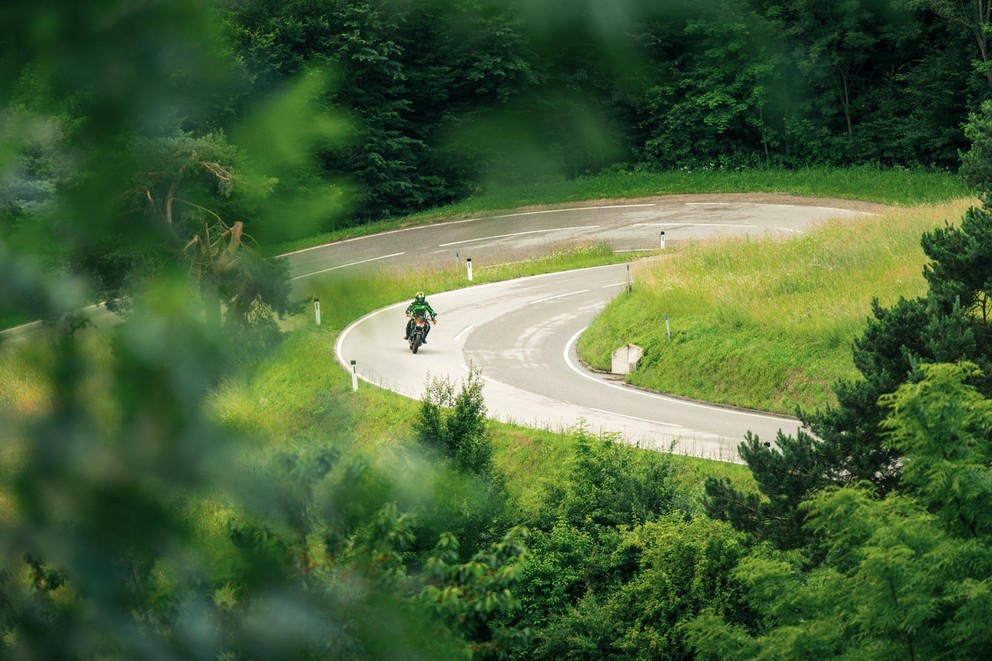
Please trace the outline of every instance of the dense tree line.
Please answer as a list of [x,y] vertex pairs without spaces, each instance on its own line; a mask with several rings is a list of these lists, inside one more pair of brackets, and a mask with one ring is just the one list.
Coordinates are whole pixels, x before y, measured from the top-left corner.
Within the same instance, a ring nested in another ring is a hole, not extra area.
[[776,447],[751,436],[740,450],[758,480],[765,498],[745,495],[726,484],[709,483],[710,512],[783,548],[804,547],[814,542],[804,526],[803,502],[826,487],[867,482],[884,495],[897,487],[902,473],[902,454],[885,442],[885,423],[888,413],[882,402],[903,385],[923,378],[923,364],[968,362],[978,369],[969,375],[969,383],[986,397],[992,397],[992,320],[989,293],[992,288],[992,181],[989,177],[988,156],[992,138],[992,105],[985,104],[981,112],[972,116],[967,131],[974,145],[963,157],[962,172],[984,202],[968,210],[958,226],[949,226],[924,234],[920,244],[930,260],[923,272],[929,287],[926,295],[912,300],[901,299],[889,309],[875,303],[864,333],[855,343],[853,358],[862,378],[834,385],[838,405],[817,411],[797,411],[807,432],[794,437],[778,437]]
[[246,94],[265,94],[308,67],[331,67],[337,79],[326,102],[347,111],[354,121],[349,145],[324,154],[325,172],[344,175],[358,187],[354,219],[374,219],[437,205],[469,195],[481,185],[509,177],[524,181],[536,175],[572,177],[610,167],[687,168],[874,164],[955,169],[964,140],[962,124],[991,93],[981,3],[903,0],[649,2],[633,0],[603,6],[557,0],[388,2],[348,0],[295,0],[288,2],[229,3],[228,18],[236,52],[250,81]]

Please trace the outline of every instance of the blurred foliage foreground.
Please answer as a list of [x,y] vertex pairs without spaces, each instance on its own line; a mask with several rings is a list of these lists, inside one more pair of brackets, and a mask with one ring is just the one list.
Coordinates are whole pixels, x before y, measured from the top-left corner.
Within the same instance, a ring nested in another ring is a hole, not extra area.
[[[274,226],[313,222],[336,204],[336,191],[310,177],[316,154],[343,126],[317,103],[327,79],[314,71],[277,95],[250,100],[237,97],[237,70],[218,32],[219,23],[203,2],[183,1],[130,7],[120,3],[7,3],[0,11],[0,168],[10,203],[3,206],[0,269],[5,285],[0,314],[54,321],[34,348],[4,347],[0,469],[0,655],[9,658],[446,658],[491,645],[499,633],[477,634],[480,621],[514,605],[509,589],[518,579],[525,531],[511,528],[466,550],[452,534],[435,535],[408,570],[404,554],[415,542],[411,514],[398,508],[396,492],[441,480],[414,457],[398,476],[341,450],[337,440],[320,433],[270,453],[253,452],[260,440],[226,428],[204,412],[210,392],[253,353],[272,342],[276,317],[289,309],[284,266],[259,258],[250,234],[264,217]],[[108,348],[94,341],[79,311],[98,292],[125,317]]]

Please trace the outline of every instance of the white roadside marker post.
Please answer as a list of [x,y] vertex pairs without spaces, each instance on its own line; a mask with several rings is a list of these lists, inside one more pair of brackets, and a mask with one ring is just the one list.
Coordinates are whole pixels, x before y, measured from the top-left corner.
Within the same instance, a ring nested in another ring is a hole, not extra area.
[[659,239],[660,243],[660,249],[663,250],[665,249],[665,245],[666,239],[664,230],[663,229],[660,233]]
[[357,391],[358,387],[358,381],[356,369],[356,360],[351,360],[350,363],[352,367],[352,385],[353,391]]
[[467,266],[467,277],[469,281],[473,281],[473,271],[472,258],[467,258],[466,262]]
[[320,303],[319,299],[315,299],[314,304],[315,314],[316,326],[320,326],[321,324]]

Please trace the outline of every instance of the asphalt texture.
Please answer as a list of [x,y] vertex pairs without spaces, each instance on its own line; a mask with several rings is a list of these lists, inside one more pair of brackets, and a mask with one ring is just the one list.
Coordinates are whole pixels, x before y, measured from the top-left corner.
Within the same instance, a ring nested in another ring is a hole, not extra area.
[[[739,461],[736,449],[749,431],[772,444],[779,431],[794,435],[800,423],[792,418],[729,408],[644,391],[625,385],[620,377],[586,370],[575,354],[575,343],[582,331],[612,299],[637,283],[637,263],[557,273],[427,295],[439,316],[426,344],[414,356],[402,338],[407,300],[375,312],[355,322],[340,335],[335,350],[338,361],[360,380],[419,400],[429,378],[447,379],[457,386],[474,367],[484,380],[484,396],[490,417],[535,428],[566,431],[580,425],[594,433],[607,432],[638,446],[724,461]],[[402,267],[408,254],[442,260],[467,260],[471,252],[473,262],[522,258],[570,241],[607,241],[617,250],[658,250],[664,233],[665,250],[687,241],[704,241],[715,238],[754,238],[795,235],[826,219],[848,218],[873,211],[855,203],[790,203],[780,200],[716,200],[689,197],[568,209],[543,210],[415,228],[329,245],[290,256],[297,281],[370,265]]]

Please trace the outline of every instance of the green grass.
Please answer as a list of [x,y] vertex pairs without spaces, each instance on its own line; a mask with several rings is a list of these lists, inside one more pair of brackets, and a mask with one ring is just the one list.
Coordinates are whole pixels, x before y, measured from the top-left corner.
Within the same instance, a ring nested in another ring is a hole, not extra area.
[[416,291],[422,290],[430,294],[476,285],[553,272],[631,261],[647,253],[616,253],[604,242],[558,244],[542,257],[518,262],[480,266],[473,269],[473,281],[468,282],[464,268],[453,264],[449,267],[413,267],[403,270],[382,269],[351,276],[334,275],[311,278],[307,287],[320,302],[323,322],[330,315],[328,322],[333,327],[343,328],[347,323],[371,311],[412,298]]
[[[689,245],[634,266],[634,292],[622,295],[582,338],[582,350],[601,364],[617,344],[635,340],[650,349],[634,381],[646,387],[745,406],[790,412],[794,404],[815,405],[829,400],[832,379],[851,375],[850,342],[861,332],[873,294],[886,303],[924,291],[919,234],[948,220],[956,224],[970,201],[932,207],[904,209],[868,220],[839,222],[791,240]],[[348,278],[337,277],[314,281],[324,311],[322,327],[314,326],[311,309],[286,321],[287,333],[277,348],[216,387],[206,402],[208,412],[246,440],[241,459],[248,466],[261,464],[269,453],[309,441],[331,440],[386,463],[410,445],[420,403],[363,383],[353,393],[350,376],[334,359],[333,344],[341,329],[364,313],[407,299],[416,288],[434,292],[465,286],[464,271],[452,269],[387,271]],[[523,518],[541,512],[547,487],[562,483],[572,462],[575,445],[570,435],[492,422],[494,459]],[[48,344],[0,344],[0,420],[34,417],[52,405],[53,391],[37,367],[50,360]],[[601,244],[563,244],[540,260],[476,268],[475,284],[627,260]],[[185,502],[187,516],[210,542],[218,567],[232,561],[225,526],[235,513],[217,499],[192,495]],[[746,466],[674,456],[681,493],[700,497],[706,477],[725,478],[745,489],[754,485]],[[0,482],[10,482],[26,455],[22,439],[15,432],[0,450]],[[111,362],[109,334],[86,330],[87,359],[102,366]],[[90,401],[94,419],[100,424],[120,415],[104,402]],[[16,516],[14,499],[0,488],[0,518]],[[581,196],[620,197],[618,190],[599,196],[587,180]],[[668,312],[674,336],[666,339],[661,318]],[[876,191],[876,196],[853,195],[878,202],[895,194]],[[828,189],[815,189],[811,194],[841,197]],[[104,392],[107,384],[96,383],[93,392]],[[91,379],[103,379],[95,368]],[[735,182],[726,178],[723,191]]]
[[894,205],[907,205],[945,201],[968,196],[970,192],[959,178],[947,173],[862,166],[853,168],[808,168],[800,170],[768,169],[737,170],[703,169],[659,172],[641,171],[613,171],[577,179],[535,183],[531,186],[496,191],[464,203],[465,211],[507,208],[524,205],[679,194],[708,193],[778,193],[822,197],[832,197]]
[[[287,335],[278,349],[238,378],[230,379],[215,391],[209,401],[209,409],[229,427],[259,441],[255,451],[270,451],[298,439],[332,439],[360,453],[369,453],[387,461],[399,450],[412,446],[420,402],[360,382],[357,392],[352,390],[350,375],[336,364],[332,350],[339,329],[310,325]],[[507,477],[507,487],[522,514],[535,515],[540,511],[547,488],[560,482],[572,459],[575,446],[569,434],[490,421],[495,466]],[[678,473],[684,492],[700,497],[706,476],[725,477],[742,486],[752,484],[750,475],[743,466],[687,457],[674,457],[681,469]]]
[[[645,388],[718,403],[790,414],[799,406],[814,408],[834,402],[831,387],[836,380],[857,377],[851,356],[852,342],[863,331],[873,296],[885,305],[926,293],[922,270],[926,259],[919,244],[922,233],[948,222],[956,223],[968,206],[967,200],[952,204],[895,210],[878,216],[832,222],[798,237],[786,240],[738,241],[691,245],[678,254],[635,266],[633,291],[617,298],[579,340],[579,353],[592,366],[608,370],[612,350],[631,341],[645,348],[645,356],[628,381]],[[670,340],[662,316],[669,315]]]
[[[466,285],[462,269],[384,271],[346,278],[339,276],[314,283],[321,301],[322,325],[316,328],[311,312],[290,319],[291,331],[276,352],[246,373],[216,389],[210,407],[227,425],[258,438],[263,447],[273,448],[300,437],[334,437],[359,450],[384,455],[411,444],[419,402],[361,383],[357,392],[352,392],[350,374],[338,365],[332,351],[339,332],[354,319],[383,306],[406,300],[417,287],[434,292]],[[508,477],[508,488],[521,509],[534,515],[541,507],[546,487],[560,480],[573,451],[570,435],[544,430],[536,430],[493,421],[491,425],[495,465]],[[603,244],[563,245],[541,259],[476,269],[473,282],[477,284],[549,272],[611,263],[631,257],[615,255]],[[705,475],[728,477],[743,485],[751,479],[744,467],[679,457],[686,491],[700,495]]]

